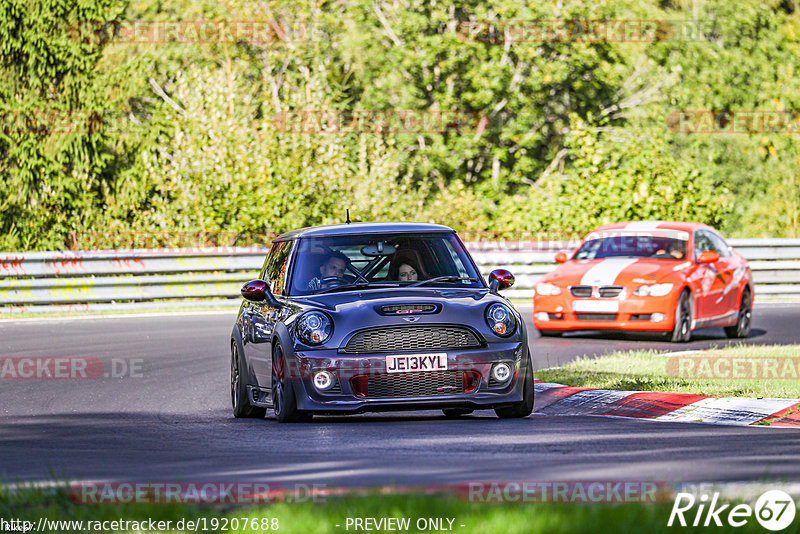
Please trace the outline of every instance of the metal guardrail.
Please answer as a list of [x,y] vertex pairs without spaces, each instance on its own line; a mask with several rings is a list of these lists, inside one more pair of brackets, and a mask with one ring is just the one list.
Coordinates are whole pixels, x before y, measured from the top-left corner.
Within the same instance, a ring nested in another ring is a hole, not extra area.
[[[554,256],[558,251],[571,250],[578,246],[579,242],[552,241],[554,242],[485,242],[468,244],[471,253],[486,277],[494,268],[506,268],[515,275],[516,281],[514,288],[504,293],[511,298],[532,298],[534,286],[542,276],[556,267]],[[740,254],[747,259],[753,272],[756,298],[763,297],[800,297],[800,239],[792,238],[743,238],[726,240]]]
[[0,253],[0,313],[79,311],[105,311],[117,309],[178,306],[183,307],[203,307],[237,304],[240,300],[239,293],[242,283],[256,276],[262,266],[268,247],[216,247],[210,248],[167,249],[140,249],[121,251],[76,251],[23,253]]
[[[122,251],[81,251],[14,253],[0,253],[0,314],[27,312],[80,311],[103,311],[132,308],[233,306],[240,301],[239,292],[241,285],[259,273],[268,249],[264,247],[215,247],[180,249],[142,249]],[[482,242],[466,243],[485,277],[495,268],[506,268],[516,275],[516,285],[503,294],[511,298],[532,298],[534,285],[542,276],[556,267],[554,256],[557,251],[574,249],[579,242]],[[800,296],[800,239],[732,239],[728,242],[749,261],[754,274],[757,296]]]

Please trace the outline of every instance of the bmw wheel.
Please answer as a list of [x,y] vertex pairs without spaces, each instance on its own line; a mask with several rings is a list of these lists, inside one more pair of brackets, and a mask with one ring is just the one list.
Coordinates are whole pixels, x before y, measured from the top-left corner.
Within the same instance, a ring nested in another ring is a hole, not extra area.
[[690,341],[691,337],[691,329],[692,307],[691,296],[689,292],[684,290],[680,296],[678,303],[676,307],[674,327],[670,335],[670,341],[676,343],[684,343]]
[[736,325],[723,328],[728,338],[746,338],[749,334],[751,329],[752,315],[752,298],[749,288],[745,288],[743,293]]

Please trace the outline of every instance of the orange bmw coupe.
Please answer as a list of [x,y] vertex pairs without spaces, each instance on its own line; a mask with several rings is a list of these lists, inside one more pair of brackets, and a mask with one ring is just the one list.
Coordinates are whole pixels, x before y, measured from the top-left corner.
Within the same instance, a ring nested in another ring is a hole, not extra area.
[[752,320],[753,286],[751,270],[746,260],[734,251],[714,229],[704,224],[680,222],[640,221],[601,226],[590,233],[575,251],[557,253],[556,259],[561,265],[543,277],[535,286],[533,324],[543,336],[557,336],[566,331],[608,329],[639,332],[662,332],[673,342],[689,342],[693,330],[722,326],[727,336],[743,338],[749,334]]

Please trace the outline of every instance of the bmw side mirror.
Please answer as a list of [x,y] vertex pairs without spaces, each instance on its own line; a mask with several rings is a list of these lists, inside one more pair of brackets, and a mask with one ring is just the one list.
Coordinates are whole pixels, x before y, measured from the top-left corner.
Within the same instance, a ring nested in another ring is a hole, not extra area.
[[718,252],[711,250],[706,250],[701,253],[697,259],[697,262],[703,264],[712,264],[717,262],[721,258]]
[[265,302],[271,306],[276,307],[281,307],[282,305],[274,296],[271,292],[268,283],[263,280],[258,279],[245,283],[241,289],[241,293],[244,298],[249,301],[258,303]]
[[557,263],[561,264],[565,263],[568,259],[568,258],[565,252],[561,251],[557,253],[556,253],[554,258]]
[[501,290],[507,289],[513,285],[515,281],[515,279],[512,273],[505,269],[494,269],[490,275],[490,290],[495,293]]

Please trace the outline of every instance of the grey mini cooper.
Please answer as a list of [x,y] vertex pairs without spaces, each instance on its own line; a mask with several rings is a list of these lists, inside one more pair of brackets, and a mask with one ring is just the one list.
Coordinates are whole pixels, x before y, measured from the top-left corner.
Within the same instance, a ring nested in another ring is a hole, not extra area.
[[485,409],[493,409],[500,418],[524,418],[532,412],[534,397],[533,372],[525,324],[516,310],[497,292],[514,284],[514,277],[502,268],[492,272],[488,286],[455,231],[442,225],[409,223],[357,223],[295,230],[275,238],[259,277],[242,287],[244,299],[231,334],[231,394],[235,417],[263,417],[270,408],[280,422],[308,420],[315,414],[348,414],[383,411],[440,409],[450,418]]

